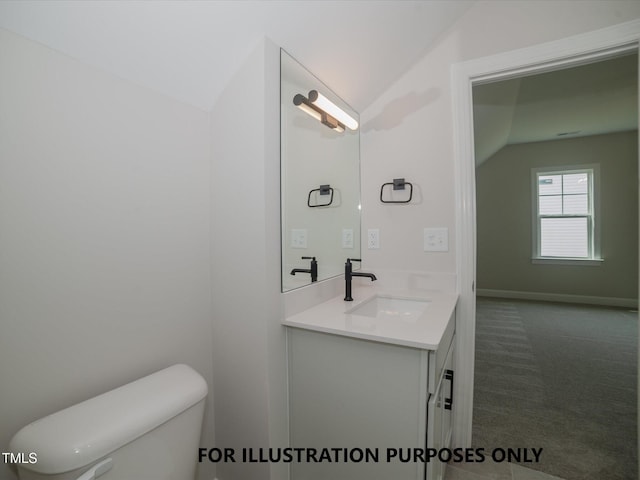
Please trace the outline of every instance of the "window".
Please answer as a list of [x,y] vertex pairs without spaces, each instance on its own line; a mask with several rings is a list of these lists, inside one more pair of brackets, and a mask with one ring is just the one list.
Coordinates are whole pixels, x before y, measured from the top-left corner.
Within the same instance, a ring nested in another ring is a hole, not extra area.
[[534,260],[560,259],[565,260],[599,260],[599,256],[595,202],[597,166],[591,166],[587,168],[563,169],[534,169],[532,177],[534,188]]

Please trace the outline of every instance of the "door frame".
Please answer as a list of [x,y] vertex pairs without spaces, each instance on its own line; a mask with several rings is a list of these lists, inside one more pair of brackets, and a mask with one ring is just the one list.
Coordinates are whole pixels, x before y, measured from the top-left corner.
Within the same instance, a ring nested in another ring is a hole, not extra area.
[[640,19],[534,46],[459,63],[453,65],[451,75],[453,110],[455,185],[456,191],[456,261],[458,301],[456,309],[456,392],[457,402],[454,419],[454,445],[461,447],[471,447],[472,432],[475,332],[476,230],[476,203],[472,89],[475,85],[590,63],[620,54],[638,50],[640,42]]

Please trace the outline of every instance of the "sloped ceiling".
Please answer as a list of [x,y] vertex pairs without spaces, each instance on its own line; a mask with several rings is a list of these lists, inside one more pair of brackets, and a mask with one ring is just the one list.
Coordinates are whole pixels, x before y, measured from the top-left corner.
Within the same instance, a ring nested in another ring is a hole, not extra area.
[[506,145],[633,130],[638,127],[638,54],[612,58],[604,61],[556,71],[477,86],[473,87],[474,107],[474,125],[476,164],[480,164]]
[[34,40],[84,62],[206,110],[210,109],[221,92],[254,47],[266,36],[290,53],[358,111],[363,110],[427,51],[440,35],[448,28],[472,5],[473,1],[400,1],[395,0],[345,1],[225,1],[221,0],[199,1],[56,1],[2,0],[0,4],[0,27]]

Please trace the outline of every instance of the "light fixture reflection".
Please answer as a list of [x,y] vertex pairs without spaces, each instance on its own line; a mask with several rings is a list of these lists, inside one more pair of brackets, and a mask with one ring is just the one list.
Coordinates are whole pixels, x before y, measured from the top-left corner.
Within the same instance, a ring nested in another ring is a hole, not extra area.
[[322,121],[322,117],[321,112],[314,108],[304,96],[300,94],[296,94],[294,97],[293,102],[296,106],[306,113],[313,117],[318,121]]
[[309,91],[309,99],[300,94],[294,95],[293,104],[328,127],[340,133],[345,132],[345,125],[355,131],[358,127],[358,122],[345,112],[316,91],[316,90]]

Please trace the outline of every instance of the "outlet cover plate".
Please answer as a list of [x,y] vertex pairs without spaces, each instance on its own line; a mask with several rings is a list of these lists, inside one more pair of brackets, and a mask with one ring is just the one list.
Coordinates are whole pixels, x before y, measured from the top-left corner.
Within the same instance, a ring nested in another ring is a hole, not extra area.
[[354,244],[354,234],[353,229],[349,229],[345,228],[343,229],[342,230],[342,248],[348,249],[352,249]]
[[379,229],[368,229],[367,242],[368,249],[380,249],[379,245],[380,235]]
[[448,239],[448,228],[424,228],[424,251],[437,252],[449,252]]
[[298,248],[307,249],[307,229],[291,229],[291,248]]

